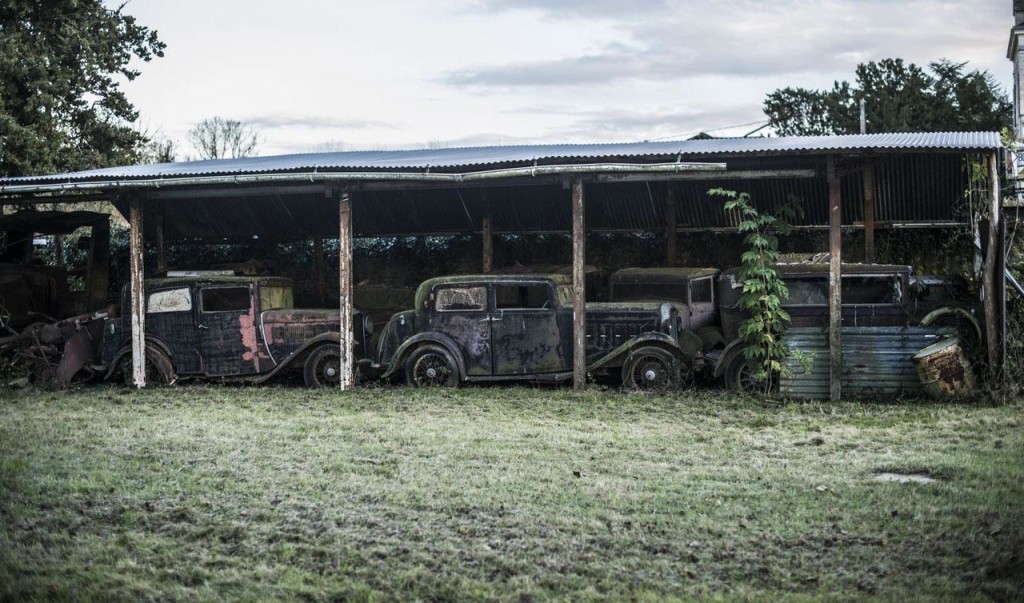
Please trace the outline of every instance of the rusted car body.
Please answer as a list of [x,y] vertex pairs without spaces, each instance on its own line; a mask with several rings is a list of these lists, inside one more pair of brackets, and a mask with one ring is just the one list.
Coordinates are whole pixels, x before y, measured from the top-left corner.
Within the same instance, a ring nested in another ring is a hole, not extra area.
[[[912,287],[911,267],[903,265],[871,264],[842,264],[841,269],[842,327],[904,327],[919,326],[945,328],[957,333],[967,350],[979,349],[982,337],[980,325],[968,308],[937,304],[935,290],[922,285]],[[775,265],[790,294],[781,305],[791,316],[790,328],[827,328],[829,324],[829,265],[821,263],[798,263]],[[743,344],[739,340],[739,324],[747,314],[737,305],[744,284],[737,277],[737,269],[731,269],[721,275],[718,289],[722,328],[725,339],[730,342],[719,354],[712,354],[708,364],[713,364],[715,377],[723,377],[730,388],[742,388],[750,373],[743,355]]]
[[638,301],[670,301],[675,305],[682,320],[681,329],[691,331],[700,338],[703,353],[707,354],[715,349],[724,347],[725,342],[720,325],[716,286],[720,272],[717,268],[697,267],[679,267],[645,268],[632,267],[615,271],[609,278],[609,300],[615,302]]
[[[440,277],[423,282],[417,290],[414,309],[394,315],[381,333],[376,364],[385,379],[402,375],[408,384],[454,386],[462,382],[505,380],[558,381],[571,379],[573,363],[573,313],[570,277],[556,274],[490,275]],[[586,307],[586,365],[590,375],[618,380],[629,387],[659,389],[676,386],[699,357],[699,346],[681,334],[682,318],[672,303],[666,302],[587,303]]]
[[[284,372],[302,370],[306,384],[315,388],[339,383],[339,311],[335,309],[297,309],[293,307],[292,280],[279,277],[200,276],[151,279],[145,282],[146,300],[145,326],[147,375],[150,380],[165,383],[194,378],[263,382]],[[82,365],[108,378],[120,375],[131,363],[130,317],[126,314],[103,318],[89,358]],[[365,356],[372,323],[357,311],[355,315],[355,356]],[[129,289],[125,286],[120,307],[130,308]]]

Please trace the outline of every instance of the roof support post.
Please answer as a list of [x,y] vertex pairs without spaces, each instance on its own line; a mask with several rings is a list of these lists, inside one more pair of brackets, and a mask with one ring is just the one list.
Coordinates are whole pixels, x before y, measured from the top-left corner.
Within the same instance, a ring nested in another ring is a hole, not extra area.
[[573,334],[573,387],[578,390],[584,388],[586,384],[586,349],[585,314],[585,234],[584,211],[584,191],[582,178],[576,176],[572,181],[572,240],[573,262],[573,313],[574,317]]
[[338,197],[339,219],[339,294],[340,316],[340,350],[339,367],[340,375],[339,384],[341,390],[347,390],[352,386],[354,373],[353,350],[353,285],[352,270],[353,248],[351,194],[343,191]]
[[987,247],[983,276],[985,328],[990,375],[995,376],[1000,373],[1001,355],[1001,346],[999,334],[1000,318],[998,309],[1000,288],[1005,289],[1005,280],[1002,273],[996,273],[1003,250],[999,243],[1001,196],[998,171],[999,165],[997,152],[989,154],[988,169],[990,177],[991,199]]
[[155,230],[157,258],[156,261],[156,270],[157,274],[165,274],[168,268],[167,261],[164,216],[164,205],[161,204],[158,211],[153,212]]
[[485,274],[490,273],[493,269],[493,237],[491,207],[488,202],[486,209],[486,213],[482,220],[482,270]]
[[145,311],[144,278],[143,211],[142,199],[133,195],[130,199],[129,223],[130,231],[130,281],[131,301],[130,314],[132,367],[133,383],[137,388],[145,387]]
[[324,307],[326,304],[326,287],[323,238],[317,237],[313,239],[313,265],[315,284],[316,296],[318,307]]
[[874,263],[876,254],[875,237],[876,218],[875,213],[876,202],[875,189],[875,172],[874,165],[867,165],[864,169],[862,174],[864,231],[864,262],[869,263]]
[[827,178],[829,198],[829,241],[830,249],[829,292],[829,340],[830,360],[829,383],[830,401],[837,401],[841,400],[842,350],[841,249],[842,197],[841,192],[841,180],[837,173],[836,158],[832,156],[827,159]]
[[673,267],[677,265],[677,239],[676,206],[678,190],[674,183],[669,183],[665,206],[666,226],[666,266]]
[[106,302],[109,283],[110,235],[110,226],[109,217],[107,216],[91,225],[90,248],[87,269],[86,290],[88,309],[93,310],[102,308]]

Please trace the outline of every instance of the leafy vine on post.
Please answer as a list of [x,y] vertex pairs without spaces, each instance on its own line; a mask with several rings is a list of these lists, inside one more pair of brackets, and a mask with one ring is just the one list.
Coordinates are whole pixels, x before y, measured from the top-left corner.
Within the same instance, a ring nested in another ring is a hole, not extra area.
[[774,266],[779,260],[778,235],[788,235],[791,230],[791,221],[798,213],[793,199],[777,208],[774,213],[761,213],[752,205],[749,194],[718,188],[708,190],[708,194],[725,198],[725,211],[739,213],[738,232],[745,233],[744,242],[747,248],[741,256],[741,264],[736,276],[744,285],[738,303],[747,316],[739,325],[739,338],[745,345],[743,352],[749,371],[749,383],[743,385],[759,389],[766,393],[772,390],[784,368],[783,361],[789,352],[783,338],[791,317],[782,307],[782,302],[788,299],[788,290]]

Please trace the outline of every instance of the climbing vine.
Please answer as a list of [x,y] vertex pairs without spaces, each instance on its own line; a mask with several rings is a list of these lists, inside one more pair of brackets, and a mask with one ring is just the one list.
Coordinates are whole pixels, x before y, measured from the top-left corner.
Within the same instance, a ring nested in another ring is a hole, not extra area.
[[744,286],[737,304],[749,316],[740,322],[739,337],[746,345],[744,352],[747,362],[755,369],[754,379],[763,386],[766,393],[771,390],[777,377],[783,370],[783,361],[789,352],[783,338],[791,317],[782,307],[782,302],[788,299],[788,290],[775,267],[780,257],[778,236],[790,234],[792,221],[797,215],[797,205],[792,199],[772,212],[760,212],[752,204],[749,194],[717,188],[708,191],[710,195],[724,197],[726,211],[738,214],[738,231],[744,235],[745,250],[741,256],[741,263],[736,276]]

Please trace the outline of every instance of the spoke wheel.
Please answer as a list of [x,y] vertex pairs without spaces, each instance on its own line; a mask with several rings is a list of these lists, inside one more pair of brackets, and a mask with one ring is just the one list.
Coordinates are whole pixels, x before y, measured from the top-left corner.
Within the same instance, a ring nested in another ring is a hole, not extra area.
[[305,361],[303,374],[306,387],[316,388],[339,387],[341,382],[340,351],[337,346],[322,345],[315,350]]
[[438,346],[429,345],[418,348],[411,353],[405,363],[406,382],[410,385],[420,387],[438,386],[451,387],[457,386],[459,382],[459,372],[454,360],[448,351]]
[[[766,393],[766,386],[764,379],[759,379],[756,367],[752,362],[748,360],[741,350],[730,362],[725,373],[725,381],[728,388],[735,391],[741,391],[753,394]],[[770,387],[767,391],[777,391],[779,375],[772,375]]]
[[[623,385],[628,389],[647,391],[665,391],[679,387],[682,380],[681,373],[681,362],[668,351],[653,347],[645,347],[634,351],[627,358],[623,366]],[[693,373],[686,371],[692,377]]]
[[[171,361],[163,353],[147,347],[145,354],[144,370],[146,386],[157,385],[163,386],[171,384],[174,379]],[[130,387],[134,387],[132,359],[131,353],[129,352],[121,357],[115,370],[111,375],[111,379],[120,379],[123,384]]]

